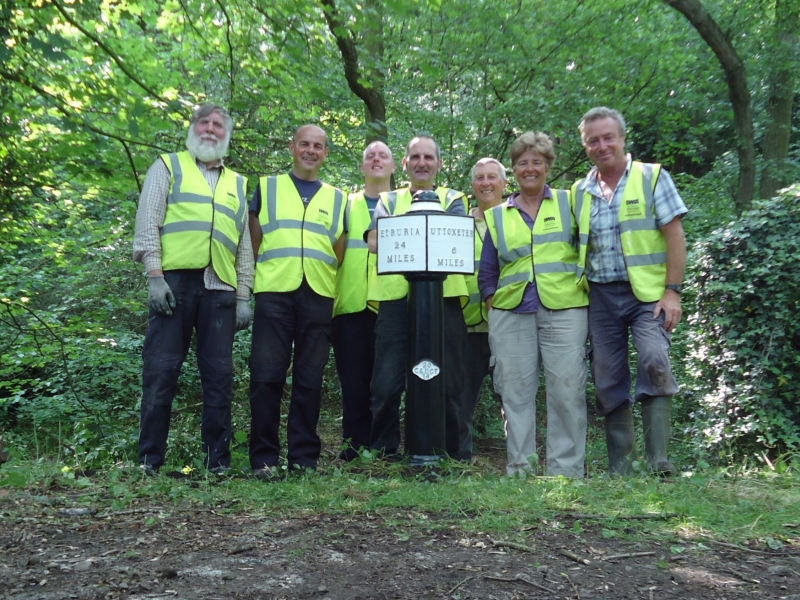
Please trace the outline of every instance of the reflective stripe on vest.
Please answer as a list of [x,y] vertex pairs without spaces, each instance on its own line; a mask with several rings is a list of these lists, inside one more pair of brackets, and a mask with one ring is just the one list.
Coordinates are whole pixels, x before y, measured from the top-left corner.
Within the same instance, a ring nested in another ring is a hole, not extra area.
[[578,258],[576,234],[577,228],[572,215],[568,191],[552,189],[553,198],[543,198],[532,230],[526,223],[519,210],[509,206],[507,201],[487,214],[487,224],[496,243],[500,272],[497,290],[492,301],[492,306],[503,310],[512,310],[521,304],[527,286],[535,281],[540,301],[547,309],[556,310],[586,306],[588,301],[585,291],[576,285],[576,267]]
[[488,310],[481,297],[478,282],[479,267],[485,234],[485,230],[482,236],[476,220],[475,227],[475,265],[476,269],[474,275],[469,275],[465,276],[465,282],[468,292],[468,303],[463,309],[466,326],[476,326],[484,322],[488,322]]
[[[620,240],[629,280],[635,296],[642,302],[656,302],[663,296],[666,282],[666,240],[656,221],[654,192],[660,172],[661,165],[632,161],[628,179],[620,201],[619,216]],[[580,249],[577,275],[586,287],[585,270],[590,227],[592,197],[579,187],[580,181],[573,185],[573,200],[580,230]]]
[[337,273],[334,309],[334,316],[359,312],[367,308],[367,287],[370,271],[375,263],[376,255],[369,252],[367,243],[363,240],[363,235],[371,223],[371,219],[368,206],[363,192],[359,192],[349,197],[346,210],[346,220],[348,227],[345,254],[345,258]]
[[333,246],[342,233],[345,207],[343,192],[325,183],[305,206],[290,175],[284,174],[279,176],[261,177],[259,181],[262,202],[259,219],[263,236],[257,259],[254,292],[288,292],[297,289],[305,277],[312,289],[322,296],[333,298],[338,265]]
[[246,223],[247,207],[244,178],[230,169],[222,168],[213,196],[208,183],[194,160],[187,151],[160,156],[171,174],[171,180],[164,223],[160,230],[162,255],[162,266],[164,270],[205,268],[210,262],[219,279],[236,289],[237,283],[235,263],[241,234]]
[[[408,283],[403,275],[377,275],[377,266],[371,269],[368,290],[369,303],[375,308],[380,301],[387,301],[405,298],[408,293]],[[403,215],[411,208],[412,195],[408,187],[403,189],[382,193],[381,198],[387,210],[391,216]],[[468,294],[463,275],[448,275],[444,283],[444,297],[460,297],[462,308],[468,303]],[[465,195],[461,192],[444,187],[440,187],[435,190],[443,208],[446,212],[454,202],[459,201],[465,202],[465,213],[466,209]]]

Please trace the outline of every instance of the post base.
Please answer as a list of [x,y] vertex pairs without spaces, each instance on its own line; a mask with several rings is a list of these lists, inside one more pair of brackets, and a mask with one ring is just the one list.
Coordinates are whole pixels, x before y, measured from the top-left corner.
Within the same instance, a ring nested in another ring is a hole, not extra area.
[[409,455],[408,465],[411,467],[425,467],[439,464],[441,460],[445,457],[441,455]]

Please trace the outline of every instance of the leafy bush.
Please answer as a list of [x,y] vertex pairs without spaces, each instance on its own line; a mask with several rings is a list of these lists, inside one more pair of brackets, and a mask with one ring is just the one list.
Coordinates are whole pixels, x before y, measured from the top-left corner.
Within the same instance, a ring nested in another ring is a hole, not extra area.
[[[144,282],[130,258],[129,223],[135,209],[134,203],[113,199],[99,207],[95,190],[66,188],[62,190],[39,190],[42,201],[28,205],[24,214],[0,219],[2,233],[0,274],[0,431],[14,432],[17,446],[38,453],[54,451],[77,455],[77,460],[117,459],[129,453],[139,417],[135,407],[140,393],[141,349],[146,313],[143,295]],[[102,216],[102,221],[92,214],[89,207]]]
[[728,227],[714,232],[707,241],[698,244],[690,276],[696,296],[696,311],[688,317],[689,326],[687,368],[694,378],[693,389],[687,391],[695,396],[697,403],[689,428],[703,448],[724,452],[733,457],[755,452],[774,454],[800,449],[800,322],[800,278],[797,273],[800,262],[800,185],[794,185],[772,200],[761,202]]
[[713,169],[699,179],[682,173],[674,174],[674,180],[682,198],[690,210],[683,223],[688,241],[708,239],[712,231],[735,216],[734,199],[738,182],[738,164],[732,151],[720,157],[716,162]]

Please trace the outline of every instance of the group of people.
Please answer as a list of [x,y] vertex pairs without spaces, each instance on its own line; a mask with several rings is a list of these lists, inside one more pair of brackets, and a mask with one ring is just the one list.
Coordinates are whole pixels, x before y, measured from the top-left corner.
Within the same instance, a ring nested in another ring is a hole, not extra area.
[[[681,317],[680,293],[686,254],[681,218],[687,211],[668,173],[658,165],[636,162],[625,152],[626,128],[621,113],[601,106],[584,114],[578,130],[593,169],[569,190],[551,189],[546,182],[555,159],[552,140],[543,133],[525,132],[511,146],[510,162],[519,190],[504,200],[507,180],[505,165],[493,158],[481,158],[472,170],[473,209],[463,193],[437,184],[442,162],[439,146],[431,135],[417,135],[408,142],[401,164],[409,185],[391,190],[397,165],[387,144],[372,141],[362,153],[363,191],[348,195],[318,178],[328,152],[327,133],[317,125],[301,125],[288,145],[294,163],[289,173],[261,178],[248,203],[245,179],[222,164],[234,125],[228,112],[217,104],[198,107],[190,122],[185,151],[160,156],[149,169],[139,200],[133,258],[144,265],[149,283],[149,319],[145,341],[138,463],[150,473],[164,465],[172,402],[194,330],[203,396],[201,434],[204,463],[215,474],[230,470],[233,334],[253,324],[250,364],[250,464],[254,477],[267,480],[279,475],[281,402],[288,374],[292,380],[287,426],[288,469],[315,469],[322,449],[317,431],[324,369],[332,343],[342,394],[342,460],[352,460],[365,448],[388,458],[401,456],[400,409],[406,378],[408,284],[402,276],[376,274],[377,219],[407,213],[417,192],[433,189],[446,213],[474,217],[477,271],[473,276],[449,275],[444,284],[445,451],[453,459],[470,461],[473,453],[473,418],[483,382],[489,373],[502,400],[507,439],[507,474],[536,473],[536,398],[541,368],[544,372],[547,414],[546,474],[583,477],[587,426],[586,386],[588,357],[595,385],[597,412],[605,418],[610,474],[631,474],[634,449],[633,402],[641,403],[648,471],[669,475],[678,472],[667,456],[672,397],[677,391],[668,356],[670,338]],[[629,333],[637,350],[636,387],[632,396],[628,350]],[[255,315],[251,314],[250,293],[255,295]]]

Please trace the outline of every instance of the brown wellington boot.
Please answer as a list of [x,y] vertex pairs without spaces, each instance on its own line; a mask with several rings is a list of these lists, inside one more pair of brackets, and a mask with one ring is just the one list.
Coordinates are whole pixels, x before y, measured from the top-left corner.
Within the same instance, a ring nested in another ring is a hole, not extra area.
[[632,474],[632,457],[634,445],[634,430],[632,413],[630,408],[623,408],[614,411],[606,415],[605,422],[606,436],[609,465],[609,475],[627,476]]
[[668,396],[650,398],[641,402],[647,464],[648,472],[663,477],[678,476],[678,469],[668,460],[667,447],[670,436],[671,422],[672,398]]

